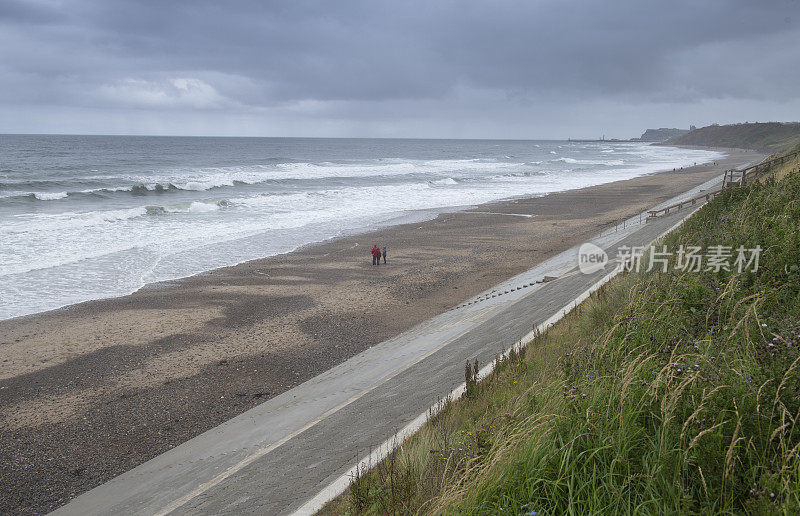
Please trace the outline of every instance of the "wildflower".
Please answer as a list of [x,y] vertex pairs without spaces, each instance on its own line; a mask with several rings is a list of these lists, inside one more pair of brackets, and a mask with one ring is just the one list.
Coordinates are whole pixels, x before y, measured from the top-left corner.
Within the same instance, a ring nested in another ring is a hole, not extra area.
[[699,369],[700,366],[698,364],[694,364],[694,366],[693,366],[695,370]]

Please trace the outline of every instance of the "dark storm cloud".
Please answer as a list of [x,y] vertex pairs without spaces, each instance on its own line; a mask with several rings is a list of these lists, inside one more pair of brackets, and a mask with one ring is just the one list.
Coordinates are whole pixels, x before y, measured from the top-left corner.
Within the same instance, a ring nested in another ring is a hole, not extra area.
[[130,109],[234,110],[296,106],[300,113],[359,119],[365,111],[349,111],[370,102],[398,103],[418,100],[430,109],[430,100],[451,103],[475,95],[487,95],[513,103],[590,101],[599,100],[628,103],[683,103],[725,98],[785,102],[797,99],[800,4],[795,0],[737,1],[505,1],[255,1],[27,1],[0,2],[0,103]]
[[25,24],[29,23],[33,24],[50,23],[54,22],[58,20],[57,12],[52,9],[42,5],[20,0],[6,0],[0,4],[0,20],[7,24],[15,23],[20,24]]

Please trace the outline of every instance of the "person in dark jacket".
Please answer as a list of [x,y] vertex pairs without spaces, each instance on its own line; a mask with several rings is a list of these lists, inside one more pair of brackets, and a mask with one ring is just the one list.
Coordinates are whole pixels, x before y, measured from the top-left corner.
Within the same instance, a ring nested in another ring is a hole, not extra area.
[[384,245],[382,249],[383,263],[386,264],[386,255],[387,247],[385,246]]

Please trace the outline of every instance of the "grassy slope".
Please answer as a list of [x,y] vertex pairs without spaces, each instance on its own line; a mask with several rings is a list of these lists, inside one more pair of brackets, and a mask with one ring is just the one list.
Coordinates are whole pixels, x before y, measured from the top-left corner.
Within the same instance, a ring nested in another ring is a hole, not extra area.
[[360,477],[343,496],[322,512],[339,514],[384,513],[548,514],[627,513],[797,513],[800,509],[800,421],[800,308],[800,174],[792,174],[778,183],[771,181],[741,190],[732,190],[710,202],[665,241],[671,250],[683,245],[726,245],[765,248],[756,273],[671,271],[621,275],[519,354],[500,364],[495,373],[446,408],[388,459]]
[[764,152],[777,152],[793,146],[800,142],[800,123],[786,123],[771,122],[767,123],[751,123],[717,126],[709,126],[693,130],[686,134],[668,140],[661,145],[689,145],[754,149]]
[[[768,171],[767,175],[773,177],[777,180],[781,180],[791,173],[796,172],[794,171],[800,172],[800,156],[795,156],[784,163],[775,165]],[[795,153],[800,153],[800,143],[792,147],[789,148],[784,151],[774,154],[774,157],[779,157],[788,156]]]

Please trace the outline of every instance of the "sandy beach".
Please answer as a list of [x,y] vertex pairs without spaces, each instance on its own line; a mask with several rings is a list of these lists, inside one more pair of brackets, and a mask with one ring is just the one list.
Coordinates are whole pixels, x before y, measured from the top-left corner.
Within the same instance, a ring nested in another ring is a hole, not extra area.
[[[485,289],[591,237],[620,221],[719,175],[722,170],[761,158],[756,152],[727,149],[728,157],[709,164],[539,197],[493,203],[460,212],[442,214],[430,221],[401,225],[321,243],[284,255],[257,260],[179,280],[151,285],[129,296],[79,304],[50,312],[0,322],[0,469],[3,478],[0,512],[42,513],[60,506],[73,497],[242,412],[318,374],[365,349],[454,306]],[[374,243],[388,246],[387,265],[372,266],[369,251]]]

